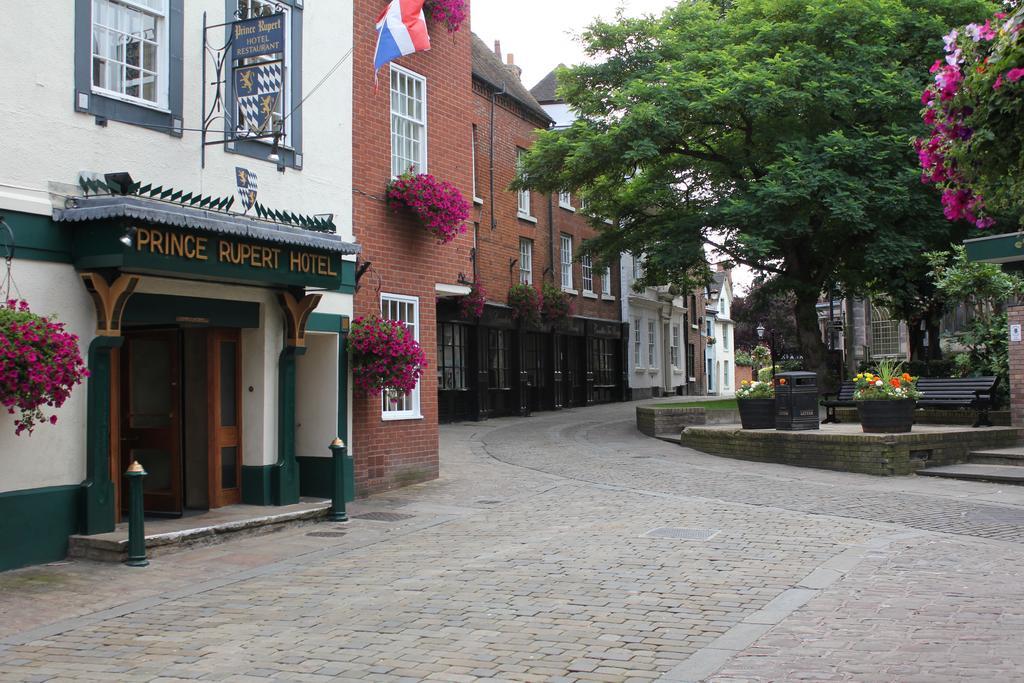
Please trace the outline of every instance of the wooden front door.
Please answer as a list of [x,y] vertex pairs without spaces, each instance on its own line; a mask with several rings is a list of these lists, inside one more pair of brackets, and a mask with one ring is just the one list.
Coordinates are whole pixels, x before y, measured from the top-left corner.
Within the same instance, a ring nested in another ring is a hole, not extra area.
[[[128,332],[122,353],[121,394],[122,415],[121,434],[121,448],[122,472],[136,459],[148,473],[143,480],[145,511],[160,514],[182,514],[182,457],[180,443],[180,381],[180,338],[177,330]],[[122,502],[128,499],[122,492]]]
[[241,428],[241,338],[239,329],[214,329],[209,331],[207,352],[209,468],[209,504],[211,508],[240,503],[241,499],[241,477],[242,455]]

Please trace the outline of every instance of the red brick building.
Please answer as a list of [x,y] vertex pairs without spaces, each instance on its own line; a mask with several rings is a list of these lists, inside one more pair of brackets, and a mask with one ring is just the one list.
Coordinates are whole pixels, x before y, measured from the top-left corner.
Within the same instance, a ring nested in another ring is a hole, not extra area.
[[356,317],[380,314],[386,318],[403,320],[413,329],[431,364],[415,392],[394,402],[381,397],[353,399],[353,436],[351,446],[355,461],[357,489],[360,495],[438,477],[438,449],[436,299],[469,292],[469,287],[462,283],[472,272],[473,235],[471,231],[442,246],[409,215],[392,211],[384,201],[388,181],[411,167],[456,185],[467,199],[472,196],[471,153],[472,92],[469,23],[453,35],[427,18],[432,44],[431,50],[402,58],[379,70],[379,88],[375,88],[373,63],[376,41],[375,20],[383,6],[382,0],[354,0],[353,131],[354,235],[363,248],[355,304]]
[[[579,247],[594,234],[578,201],[566,194],[553,196],[508,190],[516,174],[518,156],[532,145],[538,130],[550,127],[555,122],[521,82],[519,68],[502,62],[499,45],[493,51],[474,35],[472,42],[472,125],[476,248],[472,278],[486,291],[487,304],[480,319],[465,316],[454,300],[441,300],[438,310],[439,332],[444,352],[438,363],[442,379],[439,396],[441,420],[478,419],[624,399],[623,331],[617,298],[619,287],[617,268],[599,270],[588,257],[579,258]],[[527,327],[514,317],[508,303],[508,289],[521,282],[540,290],[545,282],[567,293],[573,304],[573,314],[566,320]]]

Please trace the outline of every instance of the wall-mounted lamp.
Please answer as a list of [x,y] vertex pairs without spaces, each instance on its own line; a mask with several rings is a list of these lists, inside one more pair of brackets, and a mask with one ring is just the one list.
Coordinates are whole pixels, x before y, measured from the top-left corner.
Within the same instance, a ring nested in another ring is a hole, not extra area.
[[133,226],[126,229],[124,233],[119,239],[120,242],[127,247],[131,248],[134,244],[134,239],[137,232],[137,228]]

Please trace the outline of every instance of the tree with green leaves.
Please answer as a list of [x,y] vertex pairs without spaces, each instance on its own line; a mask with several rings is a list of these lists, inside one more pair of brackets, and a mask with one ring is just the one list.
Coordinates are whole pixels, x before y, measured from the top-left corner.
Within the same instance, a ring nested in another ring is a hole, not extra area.
[[582,33],[586,51],[597,63],[572,67],[559,72],[560,94],[579,116],[569,128],[543,132],[527,156],[517,186],[546,191],[573,190],[587,199],[594,221],[601,234],[585,247],[609,261],[622,251],[645,255],[645,284],[676,284],[687,288],[705,275],[705,248],[709,246],[735,262],[756,268],[793,294],[799,344],[807,368],[827,375],[826,353],[814,307],[825,288],[837,283],[850,294],[917,259],[938,233],[949,232],[935,195],[922,184],[911,140],[921,132],[920,94],[928,79],[927,71],[948,27],[991,14],[991,6],[980,0],[742,0],[729,3],[687,0],[658,17],[598,21]]

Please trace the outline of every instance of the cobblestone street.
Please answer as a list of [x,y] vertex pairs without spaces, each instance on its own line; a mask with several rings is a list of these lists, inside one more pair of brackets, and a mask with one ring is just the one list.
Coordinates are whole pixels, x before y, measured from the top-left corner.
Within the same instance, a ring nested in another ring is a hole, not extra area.
[[[907,477],[887,479],[715,458],[642,436],[633,429],[633,403],[443,427],[440,480],[363,500],[349,508],[356,517],[349,525],[318,524],[157,556],[146,570],[79,561],[0,574],[0,680],[461,681],[483,678],[526,681],[717,680],[1024,681],[1024,489],[989,484]],[[377,511],[388,519],[357,518]]]

